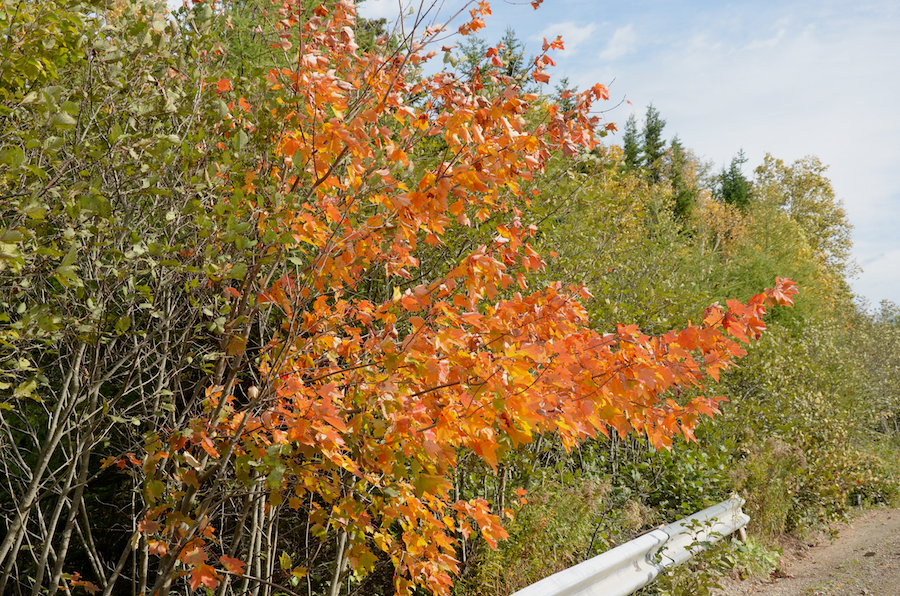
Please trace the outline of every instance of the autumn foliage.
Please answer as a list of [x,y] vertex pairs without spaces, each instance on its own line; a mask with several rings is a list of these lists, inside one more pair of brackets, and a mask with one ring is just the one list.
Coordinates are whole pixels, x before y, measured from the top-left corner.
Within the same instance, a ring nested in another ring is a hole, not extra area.
[[[581,93],[568,113],[546,106],[537,125],[525,119],[542,101],[496,71],[466,80],[448,72],[417,79],[410,70],[435,55],[423,51],[443,29],[429,27],[402,52],[362,52],[353,40],[354,4],[344,0],[329,10],[322,5],[307,15],[288,2],[281,6],[282,46],[296,62],[294,68],[272,69],[266,77],[268,93],[251,100],[239,95],[225,79],[210,90],[229,101],[230,115],[221,132],[224,138],[258,134],[258,119],[278,121],[280,128],[267,139],[268,151],[251,170],[222,172],[234,199],[252,204],[256,235],[280,240],[259,245],[259,268],[225,290],[237,312],[271,308],[280,324],[262,352],[263,386],[242,387],[239,375],[206,390],[205,411],[187,430],[153,434],[142,469],[149,477],[147,514],[141,526],[160,560],[160,579],[180,560],[191,588],[216,588],[226,577],[243,575],[247,562],[230,555],[210,520],[215,494],[263,484],[267,506],[309,507],[313,534],[340,534],[336,578],[347,567],[360,577],[373,569],[379,551],[391,557],[399,594],[419,585],[436,594],[448,594],[457,565],[458,538],[477,531],[491,545],[506,536],[499,515],[483,500],[454,500],[450,480],[460,450],[470,450],[494,467],[505,452],[543,433],[556,433],[567,447],[597,434],[640,432],[658,447],[666,447],[678,432],[689,438],[700,416],[716,414],[719,397],[678,401],[679,388],[700,386],[745,353],[740,344],[759,337],[768,304],[790,304],[795,285],[785,280],[746,303],[709,306],[698,324],[650,338],[631,325],[604,335],[591,331],[581,299],[589,294],[585,288],[528,288],[528,272],[542,269],[543,260],[530,244],[537,228],[523,223],[521,184],[539,173],[553,151],[570,155],[593,148],[600,121],[590,110],[609,95],[601,84]],[[422,268],[421,252],[445,245],[448,229],[490,224],[494,236],[437,273]],[[233,358],[241,357],[250,329],[230,333],[225,343]],[[477,31],[490,8],[482,1],[459,32]],[[374,280],[393,289],[383,298],[360,291]],[[294,264],[267,281],[261,270],[271,262]],[[553,62],[545,53],[535,61],[534,80],[547,82],[542,68]],[[440,150],[421,156],[420,146],[432,138]],[[159,579],[154,591],[168,590],[168,581]],[[286,569],[301,578],[303,569]]]
[[[28,349],[39,355],[58,333],[60,361],[73,362],[55,402],[54,421],[79,414],[91,423],[54,426],[36,472],[22,473],[22,499],[0,547],[5,583],[19,555],[44,484],[60,484],[48,471],[58,443],[78,445],[53,524],[67,502],[69,536],[75,525],[87,475],[127,472],[142,489],[133,501],[132,536],[103,590],[110,595],[132,549],[144,556],[136,591],[164,596],[179,586],[249,594],[252,585],[310,581],[309,571],[282,552],[275,564],[279,516],[297,512],[306,536],[336,550],[329,594],[336,596],[349,573],[359,581],[388,559],[396,592],[447,594],[460,567],[460,543],[478,538],[493,546],[507,536],[502,519],[516,514],[482,498],[459,498],[451,483],[460,458],[471,454],[496,469],[505,455],[539,436],[554,435],[567,450],[598,435],[637,433],[664,449],[680,434],[690,441],[699,418],[717,414],[720,397],[697,397],[706,378],[717,379],[763,331],[767,307],[791,304],[796,285],[786,278],[747,301],[711,305],[692,324],[652,338],[629,324],[602,334],[592,329],[585,306],[589,288],[534,282],[545,263],[535,246],[538,229],[528,214],[539,194],[530,190],[553,158],[576,158],[595,148],[600,132],[616,129],[596,112],[610,94],[602,83],[568,97],[566,109],[524,89],[523,81],[504,74],[500,48],[488,48],[482,71],[424,75],[450,27],[416,14],[405,31],[379,37],[370,51],[357,45],[355,3],[345,0],[309,7],[294,1],[275,4],[278,64],[259,77],[227,75],[213,69],[226,50],[183,45],[195,64],[173,64],[136,72],[131,85],[108,83],[91,118],[111,120],[99,136],[76,120],[80,104],[27,93],[27,80],[14,91],[16,107],[54,103],[34,118],[53,124],[55,135],[80,133],[72,155],[53,162],[58,175],[34,174],[29,161],[38,151],[60,151],[60,137],[3,152],[4,177],[41,197],[72,169],[95,185],[64,208],[23,202],[7,218],[19,227],[2,237],[14,273],[53,270],[48,294],[57,293],[67,319],[46,316]],[[562,40],[546,41],[527,73],[532,83],[545,84]],[[140,40],[162,44],[174,27],[161,15],[144,12]],[[70,537],[62,537],[50,584],[102,589],[62,569]],[[482,28],[491,8],[485,1],[468,4],[455,34],[468,35]],[[130,35],[125,25],[120,42],[98,35],[93,47],[116,69]],[[116,218],[136,204],[147,210],[150,234],[144,239]],[[140,430],[128,453],[94,457],[109,435],[125,442]],[[140,139],[136,130],[150,112],[163,133]],[[200,33],[217,15],[209,4],[196,2]],[[117,31],[117,19],[137,8],[127,5],[107,15],[102,32]],[[146,94],[116,112],[119,88]],[[64,31],[76,58],[81,36],[75,26]],[[120,191],[119,171],[135,178],[135,189]],[[20,402],[39,385],[21,381]],[[126,258],[138,262],[134,273],[120,274]],[[42,232],[51,248],[29,249]],[[49,546],[35,568],[51,568]],[[76,153],[90,135],[91,151]],[[19,329],[1,336],[19,342]],[[169,326],[178,314],[190,323]],[[126,307],[112,298],[128,295]]]

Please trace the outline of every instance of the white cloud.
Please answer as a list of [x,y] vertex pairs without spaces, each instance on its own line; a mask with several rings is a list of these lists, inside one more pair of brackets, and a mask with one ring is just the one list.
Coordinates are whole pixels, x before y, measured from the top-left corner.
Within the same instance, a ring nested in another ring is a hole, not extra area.
[[605,50],[600,53],[598,57],[601,61],[611,61],[623,56],[634,51],[636,39],[632,23],[616,30],[608,44]]
[[592,22],[582,26],[580,26],[570,20],[566,22],[552,24],[547,27],[539,34],[530,38],[536,42],[542,42],[543,39],[550,41],[554,40],[557,36],[561,36],[563,40],[565,48],[565,54],[562,56],[567,58],[574,56],[577,51],[578,46],[592,37],[592,33],[596,30],[596,24]]

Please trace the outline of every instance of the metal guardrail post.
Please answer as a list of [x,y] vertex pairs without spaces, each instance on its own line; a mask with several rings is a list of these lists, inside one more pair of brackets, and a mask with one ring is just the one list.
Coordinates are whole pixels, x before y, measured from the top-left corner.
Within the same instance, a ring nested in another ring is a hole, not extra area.
[[703,548],[699,545],[691,547],[695,542],[714,542],[749,523],[749,518],[740,508],[746,501],[736,496],[728,500],[641,536],[593,558],[537,582],[513,594],[513,596],[626,596],[651,582],[668,567],[681,564]]

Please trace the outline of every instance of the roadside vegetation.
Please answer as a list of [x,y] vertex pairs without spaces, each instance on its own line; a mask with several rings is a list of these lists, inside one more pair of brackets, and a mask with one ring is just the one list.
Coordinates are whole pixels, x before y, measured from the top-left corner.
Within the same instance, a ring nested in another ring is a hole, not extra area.
[[813,156],[789,164],[770,155],[751,172],[741,152],[721,172],[690,151],[690,130],[672,136],[656,107],[618,127],[594,114],[608,97],[606,87],[549,90],[547,70],[563,42],[547,41],[540,56],[527,56],[512,30],[496,42],[474,38],[491,11],[486,3],[471,4],[452,27],[458,38],[426,26],[434,15],[413,15],[406,29],[357,18],[353,2],[194,2],[175,12],[144,1],[3,0],[0,11],[0,372],[0,594],[151,594],[504,595],[737,492],[747,500],[751,538],[647,589],[658,594],[702,594],[722,572],[765,574],[776,565],[779,538],[823,529],[858,505],[895,502],[900,481],[900,307],[862,304],[851,292],[850,225],[821,163]]

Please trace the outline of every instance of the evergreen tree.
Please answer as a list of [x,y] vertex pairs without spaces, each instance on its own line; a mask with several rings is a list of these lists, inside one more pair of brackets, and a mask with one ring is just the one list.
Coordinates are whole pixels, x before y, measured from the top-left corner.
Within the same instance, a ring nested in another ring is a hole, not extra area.
[[623,146],[626,169],[631,170],[639,166],[640,152],[641,150],[638,141],[638,137],[636,120],[633,114],[629,116],[624,129]]
[[670,146],[671,154],[670,177],[674,199],[674,213],[680,220],[685,221],[689,218],[696,201],[696,191],[688,185],[685,179],[684,170],[687,159],[687,155],[677,135],[672,140]]
[[741,148],[738,155],[733,158],[729,167],[723,170],[719,177],[716,192],[716,197],[726,203],[734,205],[743,210],[747,209],[750,203],[750,183],[744,175],[742,171],[742,165],[748,161]]
[[[249,76],[254,69],[267,69],[275,67],[279,57],[278,52],[274,47],[279,43],[279,37],[275,25],[278,16],[276,8],[271,4],[262,0],[232,0],[222,4],[222,9],[227,17],[227,21],[222,19],[213,21],[212,26],[218,29],[217,35],[225,47],[224,62],[228,69],[242,76]],[[201,6],[195,6],[186,10],[202,10]]]
[[460,45],[459,49],[461,53],[460,60],[460,67],[465,71],[483,70],[487,62],[486,53],[489,45],[485,39],[474,36],[468,36]]
[[[469,76],[478,76],[485,87],[493,86],[486,72],[492,68],[486,54],[490,46],[497,45],[499,49],[497,58],[504,64],[499,70],[499,74],[511,77],[522,90],[529,92],[538,91],[537,83],[529,76],[533,60],[527,59],[524,49],[525,45],[519,39],[513,29],[508,28],[499,43],[493,44],[482,38],[470,36],[460,45],[459,68]],[[444,61],[456,66],[455,60],[448,57]]]
[[574,96],[577,92],[577,88],[572,86],[568,77],[563,77],[555,86],[556,94],[552,97],[563,113],[573,108],[575,104],[574,100]]
[[498,58],[504,63],[503,71],[506,75],[518,80],[524,85],[531,61],[526,61],[525,48],[524,44],[518,38],[515,32],[512,28],[508,27],[500,41],[503,47],[499,52]]
[[662,177],[662,173],[659,166],[658,161],[664,154],[665,142],[662,136],[662,133],[666,123],[664,119],[660,118],[659,113],[651,103],[647,109],[643,130],[642,141],[643,164],[648,170],[650,182],[656,183],[660,181]]
[[[276,25],[280,17],[277,6],[266,0],[225,0],[220,6],[227,19],[217,19],[211,23],[225,48],[224,65],[231,71],[243,76],[250,76],[254,70],[263,72],[278,67],[279,61],[284,59],[284,53],[280,45],[282,39]],[[355,20],[356,43],[365,51],[372,51],[377,37],[387,34],[387,18],[367,19],[358,16]],[[334,0],[301,0],[302,12],[310,15],[318,5],[332,5]],[[202,10],[202,3],[198,2],[187,11]],[[176,17],[182,9],[176,10]]]

